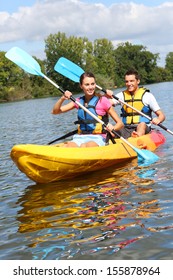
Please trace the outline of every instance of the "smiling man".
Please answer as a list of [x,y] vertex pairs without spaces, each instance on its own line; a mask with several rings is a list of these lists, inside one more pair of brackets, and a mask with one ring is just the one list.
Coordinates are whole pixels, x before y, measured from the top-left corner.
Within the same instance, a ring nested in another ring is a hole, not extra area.
[[[165,120],[165,115],[161,110],[159,105],[154,96],[149,90],[143,87],[139,87],[140,82],[140,78],[138,72],[132,69],[125,72],[125,80],[126,90],[123,91],[117,94],[118,99],[126,103],[122,106],[121,110],[121,114],[122,120],[124,124],[124,128],[120,132],[122,137],[127,138],[131,136],[136,137],[141,136],[150,132],[152,123],[157,125]],[[122,104],[114,99],[113,99],[114,105]],[[139,111],[151,118],[149,119],[141,115]],[[152,118],[152,112],[155,112],[156,117]],[[138,112],[129,107],[128,105],[138,110]],[[109,96],[111,94],[109,90]]]

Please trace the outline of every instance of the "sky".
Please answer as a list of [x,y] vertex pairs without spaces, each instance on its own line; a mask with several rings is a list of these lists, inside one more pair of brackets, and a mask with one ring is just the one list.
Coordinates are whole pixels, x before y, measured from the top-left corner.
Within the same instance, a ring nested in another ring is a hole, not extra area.
[[41,59],[45,58],[45,40],[50,34],[54,34],[60,32],[64,32],[67,36],[86,37],[91,41],[97,39],[104,38],[111,40],[116,49],[118,43],[129,42],[133,44],[143,45],[150,52],[160,54],[160,60],[157,65],[164,67],[166,54],[173,51],[173,1],[145,0],[147,1],[134,0],[130,1],[122,0],[41,0],[0,0],[0,51],[7,51],[12,47],[17,46],[23,49],[31,55]]

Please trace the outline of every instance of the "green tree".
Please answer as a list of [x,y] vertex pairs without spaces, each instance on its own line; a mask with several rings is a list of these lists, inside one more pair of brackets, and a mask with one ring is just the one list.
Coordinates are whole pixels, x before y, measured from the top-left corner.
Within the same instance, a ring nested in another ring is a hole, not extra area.
[[47,59],[46,60],[46,70],[48,75],[58,83],[59,83],[62,88],[67,89],[67,84],[70,90],[76,89],[76,85],[68,79],[66,78],[54,71],[54,67],[58,59],[63,56],[64,57],[72,61],[80,66],[84,63],[85,63],[85,58],[84,56],[85,50],[87,43],[87,39],[85,38],[80,38],[82,37],[77,38],[73,36],[68,37],[63,33],[59,32],[56,34],[52,35],[52,34],[48,36],[48,37],[45,41],[45,51]]
[[153,77],[153,81],[156,83],[162,82],[171,81],[172,77],[172,75],[170,71],[171,70],[166,69],[162,67],[157,67],[152,71]]
[[153,77],[151,74],[153,70],[157,65],[157,60],[160,56],[157,54],[152,54],[151,52],[147,51],[145,46],[139,45],[132,45],[131,43],[127,42],[126,43],[122,43],[118,45],[114,52],[114,55],[116,63],[116,68],[115,68],[118,78],[119,83],[123,85],[124,83],[124,75],[127,70],[131,68],[138,70],[142,78],[141,81],[143,83],[148,83],[153,82]]
[[0,52],[0,99],[4,101],[9,101],[27,98],[31,98],[31,96],[26,86],[29,82],[29,79],[27,75],[16,65],[5,57],[5,52]]
[[[116,65],[114,57],[114,48],[112,42],[106,39],[98,39],[94,41],[94,56],[95,62],[97,66],[97,73],[107,86],[108,85],[110,86],[108,87],[113,87],[115,83],[115,76],[116,78],[115,71],[115,67]],[[105,85],[100,80],[101,85],[104,87]]]
[[83,55],[82,62],[81,66],[84,71],[87,71],[95,73],[98,71],[98,66],[95,60],[94,53],[93,55],[93,50],[94,50],[92,42],[90,42],[86,37],[85,39],[85,43],[84,41],[85,46]]
[[[5,57],[5,52],[0,52],[0,97],[1,101],[11,101],[25,99],[29,99],[34,97],[38,97],[47,96],[51,94],[51,91],[53,87],[44,79],[39,76],[30,74],[25,72],[18,66],[14,63]],[[45,70],[45,65],[44,61],[40,60],[35,57],[36,61],[37,60],[41,67],[43,73]]]
[[[139,71],[141,78],[141,84],[145,84],[165,81],[169,81],[173,79],[173,52],[169,53],[166,58],[166,64],[165,68],[159,67],[157,65],[157,61],[159,58],[159,54],[154,54],[148,51],[147,48],[141,45],[133,45],[128,42],[119,44],[116,48],[113,46],[112,42],[104,38],[102,39],[97,39],[93,42],[91,42],[85,37],[75,37],[73,36],[67,37],[65,33],[58,32],[57,34],[50,34],[45,41],[45,47],[46,59],[42,60],[35,58],[41,67],[41,71],[63,88],[71,90],[73,93],[81,91],[80,87],[75,83],[62,75],[58,74],[53,68],[60,57],[65,57],[81,67],[85,71],[90,71],[94,73],[98,84],[104,88],[112,88],[113,86],[124,87],[124,73],[130,68],[134,68]],[[51,84],[47,80],[36,75],[32,75],[25,72],[19,67],[5,57],[5,52],[0,52],[0,101],[17,100],[27,98],[32,98],[43,97],[53,95],[61,95],[61,93]]]
[[[54,94],[55,88],[54,86],[50,84],[47,80],[42,77],[35,75],[30,75],[30,80],[31,90],[30,88],[31,93],[34,98],[40,97],[44,97],[49,96]],[[41,72],[45,74],[46,72],[46,70],[45,61],[37,58],[36,57],[32,57],[38,62],[39,66],[40,64]]]
[[166,62],[165,67],[166,70],[170,71],[171,75],[172,75],[171,79],[173,79],[173,52],[169,52],[166,57],[165,62]]
[[65,89],[68,88],[73,91],[81,90],[75,86],[74,82],[70,82],[69,79],[57,74],[54,70],[54,66],[59,58],[63,56],[81,67],[85,71],[89,71],[93,72],[96,76],[98,76],[100,81],[107,81],[109,85],[114,86],[115,68],[115,62],[114,57],[113,46],[111,42],[106,39],[95,40],[94,43],[90,42],[86,37],[82,38],[81,37],[77,38],[73,36],[68,37],[63,33],[59,32],[53,35],[49,35],[45,41],[46,45],[45,50],[47,59],[46,62],[46,66],[47,74],[51,77]]

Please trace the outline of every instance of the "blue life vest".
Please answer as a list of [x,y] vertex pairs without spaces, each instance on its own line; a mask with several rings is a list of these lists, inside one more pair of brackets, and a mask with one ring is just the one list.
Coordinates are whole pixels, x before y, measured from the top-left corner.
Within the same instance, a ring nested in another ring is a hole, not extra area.
[[[78,133],[81,134],[97,134],[106,133],[101,123],[100,123],[91,116],[85,111],[81,108],[79,106],[78,111],[78,121],[75,122],[75,124],[79,124],[78,129]],[[83,96],[82,98],[81,96],[79,102],[84,106],[92,113],[102,120],[103,122],[107,124],[109,120],[108,119],[108,114],[106,114],[103,116],[99,116],[96,112],[96,106],[99,100],[99,97],[97,96],[93,96],[90,100],[86,107],[85,104],[85,97]]]

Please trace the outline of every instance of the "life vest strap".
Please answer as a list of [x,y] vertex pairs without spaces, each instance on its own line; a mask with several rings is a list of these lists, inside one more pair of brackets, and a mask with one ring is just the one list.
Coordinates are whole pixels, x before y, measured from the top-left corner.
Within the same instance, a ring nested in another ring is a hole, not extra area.
[[94,124],[99,122],[97,121],[93,119],[94,120],[78,120],[73,123],[75,124]]
[[122,117],[133,116],[140,115],[140,114],[136,112],[132,112],[128,113],[126,112],[124,112],[119,115]]

